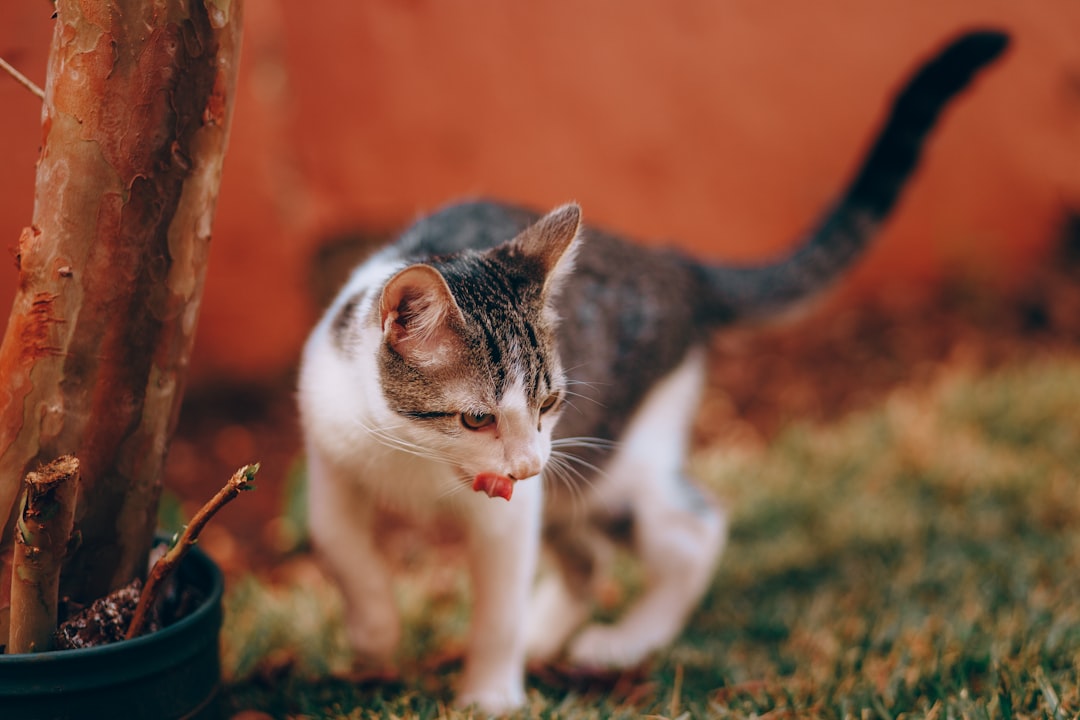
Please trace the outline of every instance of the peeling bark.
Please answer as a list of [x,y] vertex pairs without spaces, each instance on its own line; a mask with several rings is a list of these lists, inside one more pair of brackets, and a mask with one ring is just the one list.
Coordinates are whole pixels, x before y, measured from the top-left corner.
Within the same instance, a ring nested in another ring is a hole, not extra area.
[[233,99],[240,40],[240,0],[111,0],[91,3],[59,0],[47,76],[33,220],[19,240],[20,284],[0,350],[0,474],[0,636],[5,636],[15,498],[25,471],[64,454],[76,455],[82,463],[82,498],[74,520],[83,542],[65,563],[60,592],[85,603],[142,575],[154,529],[165,452],[175,425],[195,329]]

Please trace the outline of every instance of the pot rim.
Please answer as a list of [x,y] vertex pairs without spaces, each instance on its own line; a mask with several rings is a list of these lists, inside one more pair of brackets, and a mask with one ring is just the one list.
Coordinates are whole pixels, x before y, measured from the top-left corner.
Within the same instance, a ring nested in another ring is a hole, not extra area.
[[123,655],[123,665],[130,668],[128,675],[131,679],[152,675],[184,658],[200,652],[209,641],[216,644],[222,619],[223,575],[216,563],[196,545],[184,557],[177,571],[185,582],[194,584],[205,592],[205,597],[195,610],[179,620],[157,631],[131,639],[94,647],[30,653],[0,655],[0,694],[9,694],[15,691],[29,695],[40,693],[43,688],[72,689],[96,684],[102,675],[116,679],[117,669],[115,659]]

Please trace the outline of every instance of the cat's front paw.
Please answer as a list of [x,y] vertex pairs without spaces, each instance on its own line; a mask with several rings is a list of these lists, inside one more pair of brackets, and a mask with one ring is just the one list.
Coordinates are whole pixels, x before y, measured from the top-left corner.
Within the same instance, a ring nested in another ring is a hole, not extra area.
[[389,664],[393,659],[401,637],[400,619],[394,611],[375,613],[369,610],[361,614],[350,615],[346,620],[346,636],[355,656],[355,663],[362,666],[377,667]]
[[562,651],[571,635],[587,620],[589,607],[581,598],[569,593],[560,577],[549,576],[542,580],[534,593],[526,621],[526,658],[533,662],[550,662]]
[[462,690],[455,700],[455,705],[460,708],[474,706],[483,713],[494,715],[504,715],[516,711],[525,705],[526,698],[523,686],[519,684],[512,687],[468,688]]
[[526,639],[526,657],[529,662],[547,663],[555,659],[564,646],[565,637],[554,633],[544,631],[538,624],[529,624]]
[[568,652],[569,659],[573,664],[583,668],[596,669],[622,669],[637,666],[645,660],[652,648],[627,632],[625,628],[615,625],[592,624],[588,626],[571,642]]

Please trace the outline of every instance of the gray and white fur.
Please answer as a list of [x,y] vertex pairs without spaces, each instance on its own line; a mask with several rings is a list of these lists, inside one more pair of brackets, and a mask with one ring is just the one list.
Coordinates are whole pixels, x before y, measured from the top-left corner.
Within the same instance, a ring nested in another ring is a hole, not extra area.
[[[689,432],[702,388],[709,334],[732,323],[769,317],[824,289],[861,253],[895,204],[918,161],[924,139],[952,98],[1005,49],[1008,38],[997,31],[964,33],[923,65],[898,94],[888,118],[850,186],[803,243],[789,257],[757,266],[709,266],[677,252],[644,248],[583,224],[579,207],[570,203],[544,215],[493,201],[455,204],[415,223],[397,241],[358,267],[314,331],[304,350],[298,398],[309,464],[310,525],[315,549],[344,592],[347,635],[361,662],[385,662],[394,651],[401,632],[388,573],[380,556],[374,519],[384,507],[424,520],[439,515],[455,519],[467,533],[474,606],[458,703],[500,713],[524,703],[524,663],[564,656],[588,667],[631,667],[674,640],[707,588],[725,538],[725,515],[717,502],[682,473]],[[626,538],[644,568],[648,586],[613,624],[590,622],[591,599],[614,536]],[[471,490],[474,476],[494,473],[514,482],[509,503]],[[536,578],[542,545],[552,554],[554,571]]]

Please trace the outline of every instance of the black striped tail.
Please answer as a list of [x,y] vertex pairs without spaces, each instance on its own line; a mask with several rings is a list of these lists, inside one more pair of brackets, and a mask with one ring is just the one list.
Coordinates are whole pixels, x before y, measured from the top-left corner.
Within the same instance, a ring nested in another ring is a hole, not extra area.
[[895,205],[920,158],[924,141],[948,103],[967,86],[978,72],[999,57],[1010,43],[1005,32],[981,30],[962,34],[921,67],[898,94],[886,122],[856,175],[838,202],[802,246],[777,263],[753,266],[717,266],[705,268],[708,290],[707,313],[714,321],[723,322],[769,315],[823,289],[861,253]]

